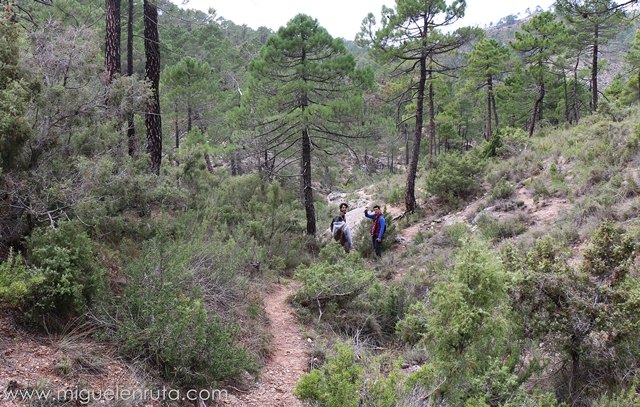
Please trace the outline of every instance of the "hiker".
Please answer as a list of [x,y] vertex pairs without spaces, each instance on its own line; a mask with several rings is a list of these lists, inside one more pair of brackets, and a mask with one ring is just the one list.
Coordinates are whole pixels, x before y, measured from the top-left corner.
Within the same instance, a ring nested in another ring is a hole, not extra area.
[[331,225],[331,232],[334,239],[340,243],[343,247],[346,253],[350,252],[352,244],[351,232],[349,227],[346,221],[346,214],[348,207],[348,203],[341,203],[339,207],[339,213],[333,219]]
[[373,213],[369,214],[368,207],[365,207],[364,214],[367,218],[373,219],[373,224],[370,233],[371,234],[373,247],[377,258],[381,258],[383,236],[386,229],[386,224],[385,219],[378,204],[373,207]]

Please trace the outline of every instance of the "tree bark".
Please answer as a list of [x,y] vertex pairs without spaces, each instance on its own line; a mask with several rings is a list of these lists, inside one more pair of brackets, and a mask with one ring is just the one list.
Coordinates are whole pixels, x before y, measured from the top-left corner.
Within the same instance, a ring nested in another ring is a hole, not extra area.
[[[134,0],[128,0],[128,9],[127,32],[127,76],[133,76],[133,32],[134,4]],[[135,129],[134,116],[132,112],[128,117],[127,122],[128,126],[127,127],[128,152],[131,157],[135,157],[137,148],[136,149]]]
[[159,91],[160,67],[160,53],[158,29],[158,14],[156,4],[151,0],[144,0],[144,26],[146,66],[145,65],[146,77],[150,83],[153,94],[149,102],[145,118],[145,123],[147,131],[147,151],[150,155],[150,169],[154,174],[159,175],[162,156],[162,130],[160,110]]
[[591,78],[592,84],[592,107],[593,111],[597,111],[598,107],[598,63],[599,41],[599,26],[595,25],[593,49],[592,64]]
[[311,142],[308,128],[304,128],[302,135],[302,173],[303,187],[304,205],[306,214],[307,226],[307,235],[315,236],[316,232],[316,228],[315,211],[313,199],[313,195],[311,171]]
[[540,92],[538,98],[535,100],[531,114],[529,128],[529,137],[532,137],[535,127],[536,121],[536,117],[542,117],[540,112],[545,92],[543,83],[540,87]]
[[121,73],[121,54],[120,50],[121,32],[121,21],[120,16],[121,0],[105,0],[105,15],[106,25],[105,48],[105,52],[106,84],[109,85],[113,80],[115,75]]
[[488,74],[487,83],[487,110],[486,127],[487,125],[486,132],[486,140],[490,140],[493,134],[492,129],[492,105],[491,101],[492,97],[492,76]]
[[405,208],[406,212],[412,212],[416,209],[415,188],[415,182],[420,149],[420,144],[422,135],[423,123],[425,85],[427,77],[426,60],[426,55],[419,60],[420,70],[420,75],[418,83],[417,94],[416,119],[415,124],[413,150],[407,173],[405,196]]
[[575,64],[574,69],[573,93],[573,106],[574,118],[576,125],[579,121],[579,117],[578,94],[578,75],[577,75],[580,58],[581,57],[578,57]]
[[409,165],[410,154],[409,149],[409,140],[408,125],[405,123],[403,123],[402,126],[404,136],[405,144],[405,166]]
[[495,129],[497,130],[499,127],[499,117],[497,112],[495,96],[495,92],[494,94],[492,90],[491,100],[492,99],[493,112],[495,121]]
[[174,112],[175,116],[174,123],[174,128],[175,146],[175,150],[179,149],[179,144],[180,146],[179,139],[179,118],[178,114],[179,114],[178,104],[177,101],[174,105]]
[[437,154],[435,117],[434,89],[433,88],[433,72],[430,66],[428,73],[428,79],[429,83],[428,88],[429,118],[429,127],[428,127],[430,146],[430,156]]
[[565,121],[570,122],[569,102],[568,89],[567,77],[565,69],[563,68],[562,72],[563,84],[565,115]]

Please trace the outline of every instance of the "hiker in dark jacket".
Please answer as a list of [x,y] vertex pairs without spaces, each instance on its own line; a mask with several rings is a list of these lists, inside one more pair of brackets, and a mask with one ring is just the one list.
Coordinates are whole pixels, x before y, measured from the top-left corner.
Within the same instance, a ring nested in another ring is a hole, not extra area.
[[352,245],[351,231],[346,221],[346,214],[348,207],[348,203],[341,203],[339,207],[341,211],[333,219],[331,223],[331,231],[332,235],[335,240],[340,242],[344,249],[346,253],[349,253]]
[[373,208],[373,213],[369,214],[368,207],[365,207],[364,214],[367,218],[373,219],[373,224],[370,233],[371,234],[373,247],[376,255],[379,259],[381,257],[382,247],[382,241],[384,233],[386,228],[386,224],[384,216],[383,216],[379,205],[375,205]]

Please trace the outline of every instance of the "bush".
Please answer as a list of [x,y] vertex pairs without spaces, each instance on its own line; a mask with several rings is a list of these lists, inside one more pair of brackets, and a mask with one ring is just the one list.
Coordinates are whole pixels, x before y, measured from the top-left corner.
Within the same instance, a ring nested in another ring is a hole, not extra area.
[[584,252],[584,261],[582,265],[582,270],[596,277],[613,279],[620,281],[625,278],[631,266],[634,256],[636,250],[636,246],[630,237],[626,236],[623,230],[619,228],[611,221],[604,221],[591,238],[590,244]]
[[518,386],[523,379],[519,375],[527,376],[528,372],[516,372],[519,350],[511,341],[512,329],[507,291],[509,279],[500,261],[487,246],[480,242],[471,240],[462,245],[455,257],[455,265],[444,280],[435,285],[427,318],[425,338],[431,346],[433,365],[437,377],[446,377],[447,381],[441,388],[441,392],[452,405],[462,405],[463,401],[479,397],[485,401],[505,400]]
[[491,191],[491,197],[493,200],[500,199],[506,199],[512,196],[514,192],[514,186],[508,181],[504,179],[499,180]]
[[215,312],[239,307],[247,288],[243,288],[237,265],[229,259],[240,258],[238,253],[233,254],[234,243],[206,245],[196,234],[192,240],[164,243],[162,237],[148,243],[140,259],[131,263],[127,270],[128,286],[114,306],[117,318],[114,326],[110,327],[122,353],[126,356],[144,359],[159,369],[165,378],[184,386],[212,385],[225,379],[237,377],[244,371],[256,371],[255,362],[244,349],[238,348],[235,344],[238,328],[220,321],[223,316]]
[[15,255],[11,250],[7,259],[0,264],[0,304],[5,304],[11,306],[21,306],[36,286],[44,281],[44,275],[36,273],[26,267],[24,260],[20,254]]
[[362,384],[362,368],[356,365],[355,353],[345,345],[337,345],[336,354],[328,359],[326,364],[320,369],[312,371],[301,378],[296,387],[294,395],[303,401],[313,402],[319,407],[360,407],[360,391]]
[[362,259],[355,254],[344,255],[339,247],[330,245],[322,249],[320,257],[326,260],[307,267],[301,266],[295,271],[295,278],[301,281],[302,285],[296,294],[295,299],[301,305],[314,308],[319,307],[324,308],[343,309],[360,294],[365,293],[374,281],[373,273],[365,270]]
[[483,236],[488,239],[496,241],[517,236],[523,233],[527,230],[526,224],[518,218],[496,219],[485,213],[480,215],[477,221],[477,224]]
[[476,193],[480,188],[480,184],[479,180],[484,163],[481,159],[470,153],[462,154],[456,152],[454,153],[449,153],[438,156],[433,167],[428,173],[426,179],[426,191],[442,200],[448,205],[456,207],[464,200]]
[[35,230],[29,240],[30,260],[34,268],[40,276],[41,282],[33,287],[26,302],[26,316],[28,320],[40,322],[43,317],[45,322],[64,321],[85,312],[104,287],[103,271],[99,266],[95,256],[93,243],[77,222],[60,222],[56,228],[40,228]]
[[[370,232],[372,224],[372,220],[368,218],[364,218],[354,233],[355,239],[354,245],[361,256],[367,258],[375,255]],[[383,257],[385,252],[389,250],[394,243],[398,233],[396,224],[392,220],[391,215],[387,212],[385,206],[383,214],[386,224],[386,229],[382,243],[382,247]]]
[[382,342],[386,335],[393,335],[397,322],[405,312],[407,295],[404,289],[397,287],[388,287],[378,282],[372,272],[364,269],[363,260],[355,253],[346,255],[338,245],[329,245],[320,251],[320,262],[307,267],[300,266],[295,273],[295,277],[303,283],[293,300],[307,309],[302,311],[317,313],[318,322],[323,321],[329,324],[331,328],[349,335],[370,336],[373,341]]
[[428,322],[429,310],[423,302],[418,301],[411,305],[403,319],[398,322],[396,326],[396,330],[398,335],[403,342],[413,345],[422,340],[428,330]]
[[575,269],[570,266],[561,247],[549,238],[539,240],[522,261],[522,256],[510,255],[508,263],[512,269],[520,270],[522,275],[514,292],[514,306],[521,320],[523,335],[545,343],[545,347],[560,358],[559,363],[566,363],[569,368],[562,370],[556,390],[562,400],[570,400],[578,404],[584,403],[612,388],[629,385],[630,376],[626,373],[639,369],[640,347],[637,342],[637,331],[640,327],[640,282],[628,272],[635,255],[635,247],[621,230],[606,221],[594,234],[585,253],[585,260],[579,268]]

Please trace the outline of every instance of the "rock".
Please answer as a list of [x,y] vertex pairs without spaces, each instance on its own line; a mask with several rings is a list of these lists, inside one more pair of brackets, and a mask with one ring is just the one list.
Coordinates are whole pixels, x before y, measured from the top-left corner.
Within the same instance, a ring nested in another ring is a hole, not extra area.
[[346,193],[340,192],[333,192],[327,195],[327,201],[330,203],[334,203],[338,204],[341,202],[346,200]]

